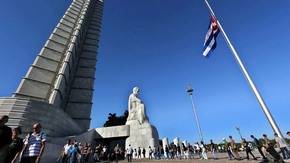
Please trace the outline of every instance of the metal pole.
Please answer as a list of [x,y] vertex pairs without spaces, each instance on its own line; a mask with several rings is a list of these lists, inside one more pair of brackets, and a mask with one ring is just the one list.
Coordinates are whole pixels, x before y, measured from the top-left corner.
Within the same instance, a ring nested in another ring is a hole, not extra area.
[[[230,49],[231,50],[234,57],[238,63],[242,72],[244,76],[248,82],[258,101],[264,113],[274,132],[278,134],[279,137],[283,138],[283,135],[280,130],[272,115],[263,99],[255,85],[252,80],[243,63],[235,49],[231,43],[228,37],[223,29],[222,25],[220,24],[218,20],[217,19],[217,23],[220,30]],[[216,16],[215,15],[211,7],[207,1],[208,0],[205,0],[205,2],[210,11],[212,16]]]
[[238,127],[236,127],[236,131],[237,130],[239,134],[241,139],[243,138],[241,132],[240,133],[240,128]]
[[188,88],[187,93],[188,91],[191,101],[193,110],[196,123],[198,130],[199,136],[201,141],[203,141],[203,137],[199,121],[198,114],[197,114],[193,98],[192,95],[193,97],[192,92],[193,92],[192,88]]

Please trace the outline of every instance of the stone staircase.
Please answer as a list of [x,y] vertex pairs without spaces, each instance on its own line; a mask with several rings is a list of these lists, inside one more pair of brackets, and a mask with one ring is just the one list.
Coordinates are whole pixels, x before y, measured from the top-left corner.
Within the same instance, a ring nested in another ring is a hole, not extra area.
[[61,109],[49,104],[45,102],[22,98],[8,97],[6,98],[0,98],[0,116],[4,115],[8,115],[10,117],[7,125],[11,127],[21,126],[24,133],[28,133],[32,131],[32,125],[37,122],[41,123],[46,133],[50,136],[55,137],[59,137],[71,135],[78,134],[85,132],[70,116]]

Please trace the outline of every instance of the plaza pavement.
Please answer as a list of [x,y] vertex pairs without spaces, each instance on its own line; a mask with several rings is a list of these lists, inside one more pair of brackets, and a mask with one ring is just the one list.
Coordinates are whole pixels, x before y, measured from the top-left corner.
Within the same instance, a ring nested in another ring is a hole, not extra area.
[[[245,159],[246,158],[245,152],[239,152],[240,156],[243,158],[245,158],[242,160],[228,160],[227,155],[226,153],[218,153],[217,156],[219,158],[218,160],[214,160],[211,158],[211,154],[209,152],[208,155],[209,159],[207,160],[201,160],[196,157],[193,159],[186,160],[186,159],[179,160],[173,159],[175,160],[158,160],[140,159],[134,159],[132,162],[152,163],[259,163],[263,161],[257,151],[253,151],[254,155],[259,159],[257,160],[253,160],[250,156],[250,160]],[[128,161],[126,160],[122,160],[118,162],[124,163]],[[286,163],[290,163],[290,160],[285,160]]]
[[[193,159],[191,160],[134,160],[133,162],[151,163],[258,163],[261,161],[247,160],[243,160],[239,161],[235,160],[222,159],[216,160],[203,160]],[[126,161],[120,161],[123,163],[128,162]]]

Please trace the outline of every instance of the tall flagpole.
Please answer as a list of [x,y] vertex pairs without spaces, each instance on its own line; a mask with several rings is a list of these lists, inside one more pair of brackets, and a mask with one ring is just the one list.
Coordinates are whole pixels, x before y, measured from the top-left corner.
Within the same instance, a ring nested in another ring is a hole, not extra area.
[[[248,82],[252,89],[264,113],[274,132],[278,134],[279,137],[283,138],[283,135],[280,130],[272,115],[263,99],[255,85],[252,80],[247,70],[239,56],[229,39],[218,19],[216,19],[218,26],[222,34],[228,45],[231,50],[234,57],[238,63],[241,69],[244,76]],[[205,0],[205,2],[207,6],[210,11],[212,16],[216,17],[210,5],[207,0]]]

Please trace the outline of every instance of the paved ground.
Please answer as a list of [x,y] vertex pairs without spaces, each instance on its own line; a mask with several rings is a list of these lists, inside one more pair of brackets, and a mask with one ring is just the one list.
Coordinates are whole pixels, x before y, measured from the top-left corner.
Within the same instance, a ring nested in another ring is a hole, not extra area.
[[[261,159],[257,160],[249,160],[245,159],[240,161],[234,160],[229,160],[227,159],[227,155],[224,153],[220,153],[216,156],[220,159],[216,160],[211,159],[211,154],[208,153],[209,160],[201,160],[196,157],[194,158],[196,159],[191,159],[187,160],[183,159],[184,160],[175,160],[177,159],[171,160],[151,160],[147,159],[137,160],[137,159],[133,161],[133,162],[152,163],[186,163],[257,163],[261,162]],[[241,157],[244,157],[243,153],[240,153]],[[122,163],[128,162],[124,160]]]
[[[239,160],[230,160],[223,158],[222,159],[214,160],[211,159],[207,160],[191,159],[193,160],[150,160],[146,159],[138,160],[133,160],[133,162],[151,163],[261,163],[262,160],[261,159],[255,160],[248,160],[246,159],[238,161]],[[121,163],[124,163],[128,161],[126,161],[121,161]],[[289,163],[290,161],[289,159],[286,163]]]
[[[224,159],[214,160],[203,160],[194,159],[190,160],[134,160],[133,162],[151,163],[181,163],[258,163],[261,161],[247,160],[243,160],[239,161],[233,160]],[[126,161],[120,161],[123,163],[128,162]]]
[[[134,162],[151,163],[258,163],[262,162],[262,160],[257,152],[254,152],[254,154],[257,158],[258,156],[258,160],[252,160],[254,159],[247,160],[244,152],[239,152],[240,156],[244,158],[243,160],[228,160],[227,158],[227,154],[225,153],[220,153],[219,152],[218,157],[220,159],[216,160],[211,159],[211,155],[209,154],[208,153],[209,160],[200,160],[195,157],[195,159],[185,160],[156,160],[142,159],[140,160],[136,159],[132,161]],[[128,161],[124,160],[120,162],[123,163],[124,163]],[[290,160],[284,161],[288,163],[290,162]]]

